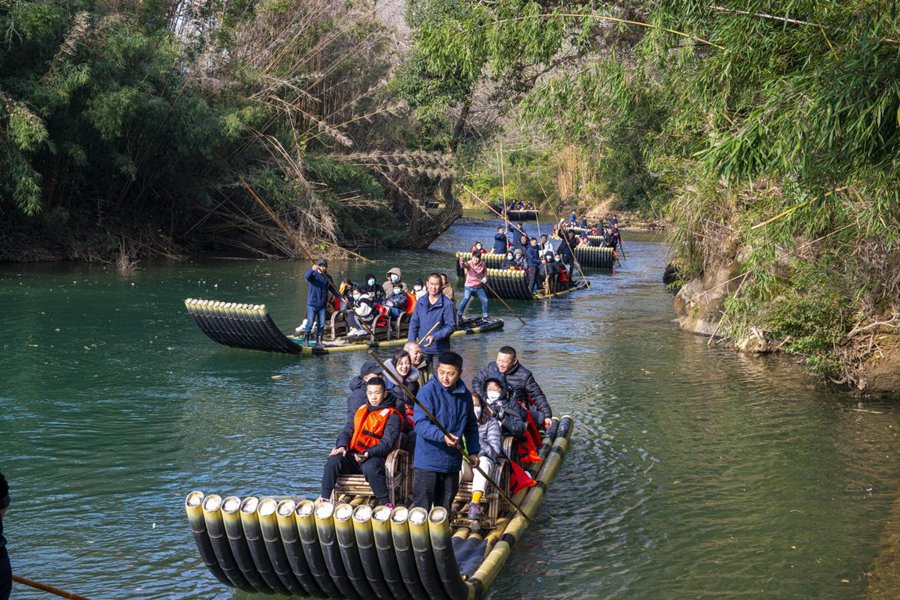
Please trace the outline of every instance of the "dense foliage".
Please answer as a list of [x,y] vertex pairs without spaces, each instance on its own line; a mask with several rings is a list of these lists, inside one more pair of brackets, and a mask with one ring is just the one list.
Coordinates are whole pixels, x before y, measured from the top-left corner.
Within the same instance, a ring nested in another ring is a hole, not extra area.
[[0,186],[0,257],[105,259],[119,251],[132,256],[225,244],[276,254],[299,254],[294,243],[259,207],[243,183],[254,189],[306,243],[366,242],[380,237],[387,223],[398,241],[402,238],[420,188],[445,175],[431,157],[419,154],[411,162],[402,151],[422,149],[424,140],[405,124],[404,107],[386,85],[394,65],[395,43],[389,31],[363,6],[329,0],[302,2],[267,0],[231,3],[190,1],[105,3],[92,0],[2,0],[0,8]]
[[789,350],[805,353],[814,370],[853,381],[853,369],[873,355],[873,341],[866,323],[881,322],[880,331],[895,329],[900,321],[900,265],[896,255],[900,235],[900,194],[898,160],[900,81],[900,33],[896,3],[872,0],[838,2],[753,0],[712,2],[677,1],[580,3],[510,0],[487,3],[471,1],[454,2],[455,16],[423,23],[416,39],[431,69],[465,73],[501,91],[493,96],[520,121],[538,125],[560,146],[575,146],[597,187],[581,189],[580,200],[595,202],[612,193],[621,207],[656,212],[668,216],[674,260],[687,280],[718,263],[739,260],[743,268],[738,291],[728,300],[723,331],[740,338],[753,325]]

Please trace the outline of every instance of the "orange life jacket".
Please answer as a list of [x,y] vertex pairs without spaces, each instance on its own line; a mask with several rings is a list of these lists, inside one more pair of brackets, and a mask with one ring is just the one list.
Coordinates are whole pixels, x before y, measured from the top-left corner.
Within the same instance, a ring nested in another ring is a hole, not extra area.
[[407,314],[412,315],[414,311],[417,301],[416,295],[412,292],[407,291],[406,293],[408,298],[408,301],[406,306],[406,310]]
[[383,436],[386,424],[392,414],[396,414],[402,419],[400,413],[393,407],[380,408],[370,411],[368,403],[359,407],[354,417],[354,431],[349,446],[349,450],[360,454],[365,452],[370,448],[378,444]]

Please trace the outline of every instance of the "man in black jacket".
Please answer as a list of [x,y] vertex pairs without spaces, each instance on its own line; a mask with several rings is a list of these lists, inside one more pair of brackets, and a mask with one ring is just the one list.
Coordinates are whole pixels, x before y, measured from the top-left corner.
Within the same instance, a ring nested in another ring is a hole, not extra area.
[[518,362],[515,349],[509,346],[503,346],[498,352],[496,361],[491,362],[477,373],[472,382],[472,392],[481,398],[485,398],[485,381],[490,378],[504,377],[511,396],[516,401],[529,410],[538,427],[549,428],[551,423],[552,411],[542,390],[535,380],[531,372]]
[[10,501],[8,484],[2,473],[0,473],[0,600],[8,600],[11,594],[12,582],[12,575],[10,562],[6,546],[6,540],[3,534],[3,519],[7,511]]
[[398,444],[402,417],[396,409],[393,397],[387,394],[384,380],[378,376],[367,381],[365,386],[367,401],[352,414],[348,414],[346,423],[325,465],[320,496],[325,500],[329,499],[339,476],[343,474],[363,474],[381,504],[390,505],[389,491],[387,487],[385,465],[386,457]]

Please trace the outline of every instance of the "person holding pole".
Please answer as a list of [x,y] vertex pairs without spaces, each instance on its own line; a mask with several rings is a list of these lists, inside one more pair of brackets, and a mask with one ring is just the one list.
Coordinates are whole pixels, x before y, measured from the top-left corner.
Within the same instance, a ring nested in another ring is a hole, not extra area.
[[488,276],[485,262],[482,260],[480,251],[474,251],[469,262],[462,259],[459,260],[460,267],[466,272],[464,290],[464,294],[458,308],[458,312],[457,321],[461,321],[464,316],[464,311],[473,295],[477,296],[480,302],[482,310],[482,318],[486,319],[488,316],[488,298],[484,288]]
[[3,520],[10,502],[8,482],[0,471],[0,600],[7,600],[10,598],[12,586],[12,574],[10,561],[8,553],[6,549],[6,540],[3,534]]
[[459,444],[463,442],[468,461],[477,466],[481,449],[479,441],[478,422],[474,412],[470,393],[461,378],[463,363],[462,356],[446,350],[438,355],[436,373],[419,391],[414,412],[414,426],[417,440],[414,458],[413,505],[429,511],[433,506],[442,506],[449,511],[459,488],[459,475],[462,465],[462,454],[459,450]]
[[332,288],[336,289],[333,279],[327,273],[328,261],[323,258],[318,258],[304,276],[309,285],[307,303],[307,317],[304,335],[304,344],[309,345],[313,321],[317,320],[316,341],[316,347],[321,347],[325,329],[326,309],[329,291]]
[[410,322],[408,333],[408,341],[419,343],[427,364],[429,368],[435,357],[442,352],[449,350],[449,339],[456,328],[456,311],[453,302],[445,297],[441,291],[442,285],[439,273],[431,273],[426,282],[427,294],[417,300]]

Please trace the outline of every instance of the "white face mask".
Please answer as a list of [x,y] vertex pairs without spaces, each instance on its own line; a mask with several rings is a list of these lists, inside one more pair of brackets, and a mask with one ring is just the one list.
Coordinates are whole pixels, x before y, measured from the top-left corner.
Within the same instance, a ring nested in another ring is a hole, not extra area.
[[359,301],[361,299],[361,295],[353,295],[353,300],[355,301]]
[[394,283],[395,283],[399,282],[400,278],[399,276],[395,274],[391,274],[390,277],[391,281]]
[[417,285],[413,287],[416,292],[418,292],[422,290],[422,287]]
[[376,282],[376,280],[374,279],[368,279],[367,282],[369,286],[374,286]]
[[474,413],[477,419],[481,419],[480,418],[482,414],[482,407],[480,406],[476,406],[478,407],[474,407]]
[[487,393],[487,397],[489,401],[494,402],[500,399],[501,393],[500,391],[488,391]]

